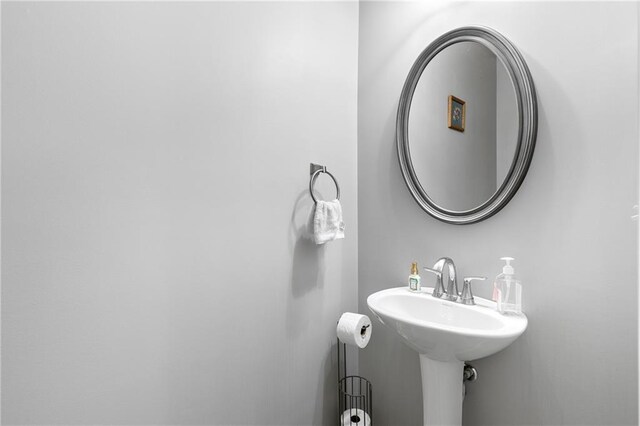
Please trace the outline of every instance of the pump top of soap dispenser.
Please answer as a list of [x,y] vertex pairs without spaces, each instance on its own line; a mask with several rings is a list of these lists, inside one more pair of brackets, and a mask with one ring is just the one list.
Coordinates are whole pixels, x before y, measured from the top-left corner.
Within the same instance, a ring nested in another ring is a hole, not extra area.
[[511,257],[503,257],[500,259],[506,262],[506,263],[503,267],[502,271],[504,275],[508,275],[512,276],[515,274],[514,267],[509,263],[515,259]]

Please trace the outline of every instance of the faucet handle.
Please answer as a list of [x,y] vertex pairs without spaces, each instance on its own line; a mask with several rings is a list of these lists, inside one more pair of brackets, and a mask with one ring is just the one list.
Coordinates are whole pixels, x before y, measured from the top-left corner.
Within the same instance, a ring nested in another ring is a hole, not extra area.
[[442,278],[442,272],[435,269],[432,269],[427,267],[423,267],[424,270],[430,272],[434,274],[440,279]]
[[436,286],[435,286],[432,294],[434,297],[438,297],[438,298],[442,296],[444,292],[444,287],[442,279],[442,275],[443,275],[441,270],[433,269],[426,267],[423,268],[423,269],[436,275],[437,280],[436,281]]
[[460,298],[460,303],[468,305],[475,305],[474,297],[472,292],[471,285],[472,281],[483,281],[487,279],[486,277],[471,276],[473,277],[464,277],[463,282],[463,287],[462,292]]

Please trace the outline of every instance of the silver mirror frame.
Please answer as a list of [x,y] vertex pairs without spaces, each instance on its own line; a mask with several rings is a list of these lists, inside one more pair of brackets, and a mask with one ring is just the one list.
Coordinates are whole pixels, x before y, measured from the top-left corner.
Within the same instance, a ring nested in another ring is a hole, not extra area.
[[[446,33],[435,40],[418,56],[410,71],[403,87],[399,103],[396,124],[396,140],[398,157],[402,174],[410,193],[423,210],[437,219],[452,224],[469,224],[481,221],[494,215],[507,204],[518,190],[529,168],[536,143],[538,114],[535,87],[529,70],[523,57],[512,43],[498,32],[488,27],[476,26],[468,26],[459,28]],[[518,109],[518,118],[519,122],[516,151],[511,166],[503,183],[489,200],[477,207],[466,211],[452,211],[437,205],[428,195],[417,178],[411,159],[408,136],[408,121],[413,95],[422,73],[432,59],[447,46],[466,41],[477,42],[490,49],[500,60],[507,70],[514,87]]]

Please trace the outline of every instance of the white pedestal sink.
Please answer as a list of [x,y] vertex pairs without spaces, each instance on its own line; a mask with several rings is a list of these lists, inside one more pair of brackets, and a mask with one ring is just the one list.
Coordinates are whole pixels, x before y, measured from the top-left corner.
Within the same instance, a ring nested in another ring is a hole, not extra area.
[[405,343],[419,353],[422,376],[424,426],[461,426],[463,401],[462,377],[464,362],[489,356],[507,347],[523,333],[528,323],[525,315],[502,315],[496,311],[494,302],[475,297],[476,306],[465,305],[433,297],[431,293],[433,289],[424,288],[422,292],[411,292],[405,286],[380,291],[369,296],[367,302],[370,309],[381,322],[397,332],[403,339]]

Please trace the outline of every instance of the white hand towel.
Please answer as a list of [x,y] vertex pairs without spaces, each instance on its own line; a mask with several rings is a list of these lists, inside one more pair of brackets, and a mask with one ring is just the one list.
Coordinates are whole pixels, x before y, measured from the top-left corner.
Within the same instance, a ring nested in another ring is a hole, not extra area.
[[318,201],[315,206],[315,210],[313,222],[313,237],[316,244],[324,244],[326,242],[344,238],[344,224],[342,216],[342,208],[338,199],[331,201]]

